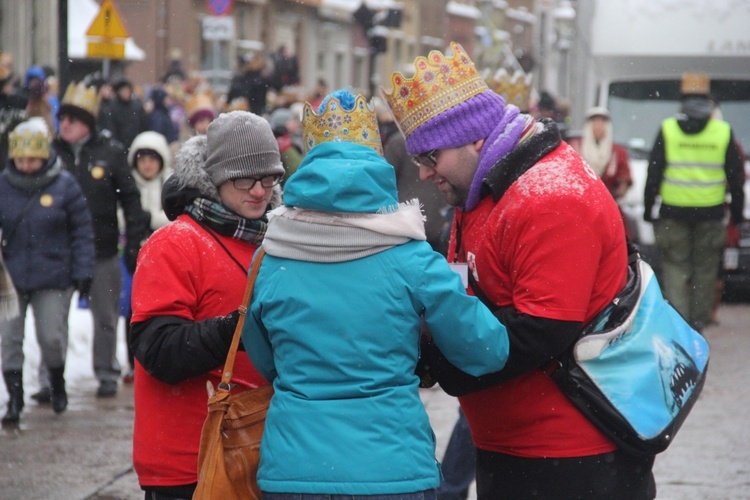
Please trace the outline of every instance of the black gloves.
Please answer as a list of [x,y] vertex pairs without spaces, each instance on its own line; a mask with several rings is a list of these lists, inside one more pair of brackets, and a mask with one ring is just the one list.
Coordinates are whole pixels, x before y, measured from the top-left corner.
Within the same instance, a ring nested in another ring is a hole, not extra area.
[[92,279],[83,279],[81,280],[76,280],[74,284],[75,288],[79,294],[79,298],[83,298],[90,299],[90,292],[92,283]]
[[419,377],[420,381],[419,388],[429,388],[433,386],[438,382],[433,373],[433,347],[432,340],[426,336],[422,336],[420,340],[420,355],[415,370],[415,374]]
[[234,334],[235,329],[238,323],[240,315],[238,311],[233,311],[233,312],[225,316],[217,318],[216,327],[221,336],[226,339],[230,342]]

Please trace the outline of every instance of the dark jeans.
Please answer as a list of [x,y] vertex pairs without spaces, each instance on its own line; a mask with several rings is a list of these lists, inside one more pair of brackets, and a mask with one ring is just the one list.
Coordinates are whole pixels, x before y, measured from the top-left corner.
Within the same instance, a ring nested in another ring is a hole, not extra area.
[[532,498],[543,500],[552,499],[650,500],[656,497],[656,487],[652,472],[654,456],[636,457],[620,451],[593,456],[570,458],[524,458],[477,450],[477,492],[479,500],[521,499]]
[[142,487],[145,493],[145,500],[191,500],[194,492],[197,486],[197,482],[189,485],[165,487]]
[[271,493],[263,492],[262,495],[263,500],[436,500],[435,490],[427,490],[419,492],[396,494],[374,495],[348,495],[310,494],[288,493]]
[[458,409],[459,417],[453,428],[442,462],[443,480],[437,493],[437,499],[442,500],[466,500],[468,496],[468,490],[475,477],[476,467],[476,453],[468,423],[461,409]]

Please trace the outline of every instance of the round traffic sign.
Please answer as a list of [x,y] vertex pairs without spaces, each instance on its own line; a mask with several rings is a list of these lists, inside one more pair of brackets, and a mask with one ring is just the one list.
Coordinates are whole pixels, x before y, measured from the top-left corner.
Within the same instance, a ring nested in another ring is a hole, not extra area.
[[210,14],[216,16],[228,15],[232,11],[234,0],[206,0],[207,8]]

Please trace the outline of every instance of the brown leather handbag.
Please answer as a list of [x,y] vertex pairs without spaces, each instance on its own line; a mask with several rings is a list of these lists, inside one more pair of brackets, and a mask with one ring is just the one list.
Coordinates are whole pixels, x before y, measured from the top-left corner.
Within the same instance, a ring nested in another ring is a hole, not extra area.
[[207,382],[209,394],[208,414],[202,430],[198,460],[198,482],[193,499],[204,500],[211,499],[232,500],[248,499],[261,500],[261,495],[256,478],[260,457],[260,446],[266,415],[273,392],[270,384],[235,395],[230,394],[230,381],[244,321],[264,251],[262,246],[257,254],[249,275],[242,304],[239,308],[240,316],[225,364],[220,384],[214,393],[211,382]]

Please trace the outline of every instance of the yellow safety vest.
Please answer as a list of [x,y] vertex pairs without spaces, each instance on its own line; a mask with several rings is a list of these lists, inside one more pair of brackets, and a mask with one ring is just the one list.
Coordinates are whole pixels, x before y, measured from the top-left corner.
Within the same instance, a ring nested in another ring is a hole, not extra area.
[[660,190],[661,199],[664,204],[682,207],[709,207],[723,204],[726,196],[726,177],[724,165],[731,135],[729,123],[718,120],[710,119],[704,129],[696,134],[685,134],[674,117],[663,121],[662,132],[665,144],[666,167]]

